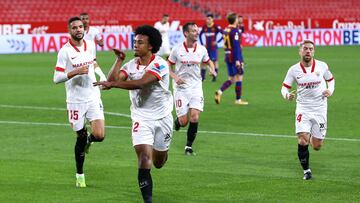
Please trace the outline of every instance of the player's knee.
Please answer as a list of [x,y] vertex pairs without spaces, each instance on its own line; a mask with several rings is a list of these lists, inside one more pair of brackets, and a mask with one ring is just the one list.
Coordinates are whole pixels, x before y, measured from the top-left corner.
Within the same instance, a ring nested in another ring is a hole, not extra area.
[[199,114],[193,114],[192,116],[191,114],[190,121],[191,122],[193,123],[198,122],[199,118]]
[[139,158],[139,163],[138,163],[140,168],[148,168],[146,167],[151,166],[152,159],[151,158],[151,157],[146,154],[142,154]]
[[99,142],[103,141],[105,137],[105,133],[104,130],[98,130],[94,129],[92,133],[93,136],[98,140],[99,140]]
[[188,120],[186,116],[183,116],[179,118],[178,117],[180,125],[183,127],[187,125],[188,124]]
[[319,151],[320,150],[322,145],[320,144],[314,144],[313,142],[313,148],[314,150]]
[[155,168],[159,169],[163,167],[165,163],[166,162],[162,162],[156,161],[158,162],[154,162],[153,164],[155,167]]

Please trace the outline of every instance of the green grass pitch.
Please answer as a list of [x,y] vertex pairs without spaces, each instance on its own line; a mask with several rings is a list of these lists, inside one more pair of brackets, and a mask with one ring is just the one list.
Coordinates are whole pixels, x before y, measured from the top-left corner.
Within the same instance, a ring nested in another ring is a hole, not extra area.
[[[314,178],[310,181],[302,181],[302,171],[297,158],[297,140],[294,134],[294,112],[295,104],[283,100],[280,93],[281,84],[288,68],[299,60],[298,48],[245,48],[246,71],[243,86],[243,99],[250,101],[248,106],[234,106],[235,95],[233,86],[224,93],[221,105],[216,105],[214,101],[214,93],[227,78],[221,50],[219,79],[216,83],[212,83],[209,76],[204,83],[205,109],[200,118],[199,132],[194,147],[198,156],[190,157],[184,155],[184,146],[186,138],[186,129],[174,133],[168,162],[161,170],[153,169],[152,174],[154,184],[153,197],[155,203],[289,202],[360,202],[360,126],[360,95],[358,91],[360,84],[360,46],[349,46],[347,47],[318,47],[315,54],[317,59],[327,62],[336,79],[335,93],[329,100],[327,140],[319,152],[310,149],[310,163]],[[63,84],[55,85],[52,80],[57,54],[26,54],[22,55],[0,55],[0,129],[0,202],[97,202],[142,202],[141,195],[137,185],[137,159],[131,143],[130,130],[130,118],[122,116],[106,114],[106,140],[102,143],[95,143],[86,157],[85,172],[88,187],[83,189],[75,188],[75,167],[73,155],[75,136],[68,125],[65,109],[65,92]],[[102,92],[105,111],[128,115],[130,102],[127,91],[118,89]],[[115,57],[109,52],[98,52],[97,60],[104,72],[108,71]],[[133,55],[129,52],[128,59]]]

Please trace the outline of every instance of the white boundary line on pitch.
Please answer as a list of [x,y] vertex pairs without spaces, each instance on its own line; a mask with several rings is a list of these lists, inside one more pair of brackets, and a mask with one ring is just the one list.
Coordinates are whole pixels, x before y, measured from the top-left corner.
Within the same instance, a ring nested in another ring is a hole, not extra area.
[[[237,132],[230,132],[210,131],[197,131],[200,133],[216,134],[227,135],[236,135],[247,136],[266,137],[287,138],[295,139],[295,135],[293,136],[286,135],[268,134],[251,133]],[[0,124],[4,124],[25,125],[35,125],[56,126],[68,126],[71,124],[57,123],[52,123],[32,122],[12,121],[4,121],[0,120]],[[329,137],[331,138],[326,138],[326,140],[342,141],[359,142],[360,142],[360,139],[346,138],[333,138]],[[106,128],[119,129],[131,129],[130,125],[129,127],[123,126],[106,126]],[[184,130],[181,131],[185,132]]]
[[[26,106],[8,105],[0,104],[0,108],[9,108],[26,109],[43,110],[50,110],[61,111],[65,111],[68,110],[64,108],[48,107],[44,107],[30,106]],[[130,115],[126,114],[119,113],[113,112],[108,112],[104,111],[104,114],[118,116],[122,117],[126,117],[130,118]]]

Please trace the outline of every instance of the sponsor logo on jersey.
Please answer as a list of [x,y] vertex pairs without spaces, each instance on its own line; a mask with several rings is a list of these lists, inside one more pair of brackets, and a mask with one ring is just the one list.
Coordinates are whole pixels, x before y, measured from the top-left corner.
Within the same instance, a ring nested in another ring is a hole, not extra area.
[[89,62],[85,62],[71,65],[74,67],[72,68],[78,68],[86,65],[90,65],[94,63],[94,61],[87,61]]

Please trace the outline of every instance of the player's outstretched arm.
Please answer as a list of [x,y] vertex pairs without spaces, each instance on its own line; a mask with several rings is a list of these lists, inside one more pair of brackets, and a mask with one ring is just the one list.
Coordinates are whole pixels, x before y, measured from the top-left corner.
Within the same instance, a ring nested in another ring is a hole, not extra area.
[[120,71],[122,64],[125,59],[125,53],[118,49],[113,49],[114,52],[117,57],[109,72],[107,77],[107,81],[116,81],[120,79]]
[[158,79],[158,78],[152,74],[148,72],[146,72],[142,78],[138,80],[131,80],[125,81],[119,80],[115,81],[111,81],[97,82],[93,83],[95,87],[96,86],[102,86],[106,89],[115,88],[127,89],[128,90],[141,89],[159,80]]

